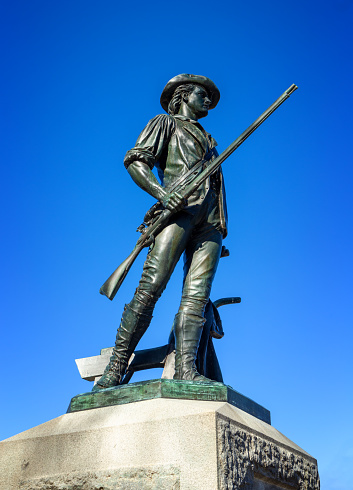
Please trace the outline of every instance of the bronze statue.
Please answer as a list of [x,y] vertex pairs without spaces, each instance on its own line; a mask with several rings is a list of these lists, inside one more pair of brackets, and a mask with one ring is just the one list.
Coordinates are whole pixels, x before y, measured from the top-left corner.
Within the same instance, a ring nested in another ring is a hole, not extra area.
[[[93,389],[97,390],[119,385],[125,373],[129,359],[150,323],[155,305],[164,290],[173,271],[182,254],[184,254],[184,276],[181,303],[174,320],[175,350],[175,370],[174,379],[204,382],[213,381],[198,373],[195,363],[205,319],[205,308],[208,303],[212,284],[222,250],[222,241],[227,233],[227,216],[223,176],[220,165],[297,87],[293,85],[231,145],[219,157],[215,148],[218,143],[203,129],[198,120],[208,115],[208,110],[216,107],[220,97],[220,92],[214,83],[205,76],[182,74],[170,80],[161,94],[161,105],[168,114],[158,115],[149,122],[138,138],[135,147],[126,153],[124,164],[135,183],[159,201],[145,217],[146,230],[140,229],[143,234],[131,255],[112,275],[101,288],[101,293],[112,299],[141,247],[150,245],[140,282],[132,300],[124,309],[112,356],[103,374]],[[156,166],[161,185],[151,171]]]
[[[186,202],[178,192],[168,192],[168,188],[216,146],[215,141],[197,121],[206,116],[209,110],[216,106],[220,97],[219,90],[211,80],[202,76],[182,74],[171,79],[162,92],[161,105],[169,113],[156,116],[150,121],[140,135],[134,148],[128,151],[124,160],[125,167],[137,185],[161,202],[165,208],[175,212],[168,225],[157,235],[153,246],[148,253],[139,285],[131,302],[125,307],[112,356],[104,373],[94,388],[99,389],[120,385],[130,357],[151,322],[154,306],[162,293],[180,257],[184,252],[184,282],[181,303],[174,322],[174,330],[176,342],[176,363],[174,379],[209,381],[196,372],[195,361],[205,319],[204,313],[222,249],[222,240],[226,235],[227,218],[223,178],[220,170],[206,181]],[[157,168],[161,186],[152,172],[153,167]],[[210,158],[217,156],[215,150]]]

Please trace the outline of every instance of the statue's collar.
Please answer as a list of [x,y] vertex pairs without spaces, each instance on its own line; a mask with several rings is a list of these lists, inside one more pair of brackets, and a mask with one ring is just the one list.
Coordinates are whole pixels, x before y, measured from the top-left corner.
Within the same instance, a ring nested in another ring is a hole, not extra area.
[[210,136],[203,128],[198,121],[189,118],[183,115],[173,115],[174,118],[187,122],[192,124],[183,124],[184,130],[191,134],[199,143],[203,151],[206,151],[209,146],[208,136]]
[[176,118],[186,121],[191,122],[191,123],[200,125],[198,121],[191,119],[183,115],[180,115],[178,114],[173,116],[175,118]]

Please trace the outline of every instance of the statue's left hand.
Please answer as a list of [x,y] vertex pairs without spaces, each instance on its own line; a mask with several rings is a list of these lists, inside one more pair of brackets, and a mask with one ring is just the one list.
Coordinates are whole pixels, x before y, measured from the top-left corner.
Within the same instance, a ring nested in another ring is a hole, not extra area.
[[187,205],[187,200],[182,197],[178,192],[174,192],[170,193],[166,193],[166,194],[163,198],[162,203],[165,208],[173,212],[175,212],[179,211],[184,207]]

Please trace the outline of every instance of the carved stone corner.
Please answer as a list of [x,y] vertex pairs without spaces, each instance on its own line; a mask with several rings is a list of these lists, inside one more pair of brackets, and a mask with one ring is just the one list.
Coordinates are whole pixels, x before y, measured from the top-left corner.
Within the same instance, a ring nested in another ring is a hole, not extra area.
[[217,416],[218,469],[219,489],[224,490],[273,490],[278,489],[313,490],[320,490],[320,484],[316,460],[257,434],[251,432],[239,426],[223,416]]

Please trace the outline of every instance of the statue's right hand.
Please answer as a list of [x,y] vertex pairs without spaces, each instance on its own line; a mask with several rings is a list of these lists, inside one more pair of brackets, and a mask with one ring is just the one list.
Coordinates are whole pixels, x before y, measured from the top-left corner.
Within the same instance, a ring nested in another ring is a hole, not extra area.
[[179,211],[184,207],[187,205],[187,200],[182,197],[178,192],[173,192],[171,193],[167,193],[163,198],[162,203],[165,208],[173,212],[175,212]]

